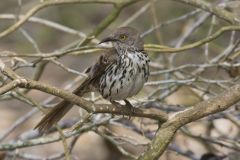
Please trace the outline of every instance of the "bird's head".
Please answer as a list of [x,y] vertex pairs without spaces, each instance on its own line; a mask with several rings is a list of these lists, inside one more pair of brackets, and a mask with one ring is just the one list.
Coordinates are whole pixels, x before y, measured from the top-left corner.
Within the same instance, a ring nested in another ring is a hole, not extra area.
[[143,41],[141,37],[140,38],[140,33],[135,29],[131,27],[119,27],[114,33],[107,37],[103,39],[100,43],[108,42],[112,42],[114,47],[119,51],[120,50],[128,50],[126,49],[137,50],[142,51],[143,49]]

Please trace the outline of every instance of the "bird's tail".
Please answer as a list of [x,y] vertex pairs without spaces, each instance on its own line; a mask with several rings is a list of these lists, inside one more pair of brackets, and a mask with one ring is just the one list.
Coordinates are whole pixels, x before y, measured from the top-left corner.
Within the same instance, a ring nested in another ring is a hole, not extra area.
[[44,132],[48,130],[49,129],[63,117],[72,107],[73,105],[68,102],[69,101],[64,100],[59,103],[47,113],[35,127],[34,129],[38,129],[40,132]]
[[[34,129],[38,129],[41,132],[45,132],[49,129],[56,123],[72,108],[73,104],[66,100],[64,100],[59,103],[47,113],[35,127]],[[84,82],[73,91],[73,93],[81,97],[84,94],[90,91],[89,88],[90,84],[92,80],[93,79],[87,78]]]

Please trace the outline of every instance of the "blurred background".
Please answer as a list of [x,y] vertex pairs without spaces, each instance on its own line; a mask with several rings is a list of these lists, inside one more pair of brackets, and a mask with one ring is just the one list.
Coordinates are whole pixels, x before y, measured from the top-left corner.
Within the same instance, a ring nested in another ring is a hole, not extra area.
[[[209,13],[185,4],[174,1],[164,0],[143,0],[126,6],[109,26],[104,26],[99,35],[94,34],[93,40],[85,46],[96,47],[99,40],[108,35],[120,26],[131,26],[136,28],[141,32],[145,42],[147,51],[151,59],[151,76],[144,88],[137,96],[130,99],[134,106],[142,106],[152,109],[159,109],[165,111],[170,115],[216,95],[222,92],[238,81],[239,77],[239,46],[240,40],[238,32],[227,32],[210,42],[181,52],[169,53],[164,53],[160,51],[153,51],[150,44],[155,44],[165,47],[178,48],[201,40],[216,32],[220,28],[229,24],[225,21]],[[72,90],[84,77],[82,72],[89,66],[94,63],[100,52],[89,49],[85,52],[72,52],[57,57],[41,58],[40,54],[47,54],[60,53],[77,47],[85,38],[96,30],[102,22],[114,13],[114,6],[110,4],[101,4],[91,3],[87,4],[73,3],[74,4],[53,5],[40,10],[18,29],[12,33],[0,39],[0,52],[1,59],[21,76],[36,80],[61,88]],[[71,150],[72,159],[87,160],[124,160],[130,157],[139,156],[153,137],[158,126],[156,121],[143,118],[131,118],[119,116],[115,116],[107,124],[96,126],[67,140]],[[237,103],[228,110],[192,123],[180,129],[160,160],[200,160],[205,153],[218,159],[230,159],[235,160],[240,159],[240,141],[239,136],[240,120],[239,107]],[[43,115],[31,101],[32,100],[41,107],[45,107],[60,100],[48,94],[34,90],[15,89],[0,97],[0,146],[6,144],[15,144],[19,141],[26,141],[41,137],[33,128]],[[64,159],[64,148],[61,139],[56,142],[5,151],[0,151],[0,159],[40,159]],[[42,3],[46,3],[51,0],[10,0],[0,2],[0,31],[4,30],[23,17],[26,13]],[[221,0],[208,0],[207,2],[215,6],[221,7],[239,18],[240,5],[239,1]],[[76,107],[61,121],[62,125],[68,127],[78,121],[86,113],[77,107]],[[100,114],[91,117],[85,125],[87,126],[112,115]],[[90,94],[84,98],[99,103],[108,103],[96,94]],[[8,82],[1,74],[1,86]],[[49,136],[53,136],[59,133],[53,132]]]

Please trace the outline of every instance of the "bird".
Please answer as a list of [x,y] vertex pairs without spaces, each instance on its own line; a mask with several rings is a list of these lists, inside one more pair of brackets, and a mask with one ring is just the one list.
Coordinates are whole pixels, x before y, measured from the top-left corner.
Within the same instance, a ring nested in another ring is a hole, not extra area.
[[[143,87],[145,82],[147,82],[149,75],[149,64],[150,60],[148,54],[144,50],[144,43],[139,31],[132,27],[120,27],[115,30],[112,34],[101,40],[99,44],[104,43],[112,43],[112,47],[106,49],[102,55],[98,57],[97,61],[92,65],[85,70],[87,78],[72,92],[80,97],[89,92],[99,92],[103,98],[111,102],[114,106],[119,106],[117,101],[123,100],[128,108],[134,108],[131,104],[127,99],[137,94]],[[66,100],[62,100],[45,115],[35,127],[35,128],[41,132],[46,132],[55,124],[72,108],[73,104]]]

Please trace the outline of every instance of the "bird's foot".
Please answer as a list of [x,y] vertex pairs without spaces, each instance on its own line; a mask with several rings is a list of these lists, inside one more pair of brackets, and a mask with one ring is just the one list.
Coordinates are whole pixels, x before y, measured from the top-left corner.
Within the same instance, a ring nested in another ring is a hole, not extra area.
[[126,105],[123,105],[115,101],[112,101],[111,103],[116,106],[120,108],[121,108],[121,114],[123,115],[123,119],[125,115],[128,115],[130,120],[131,118],[131,117],[134,113],[135,112],[134,108],[130,102],[126,100],[124,100],[125,104]]
[[125,114],[126,116],[126,109],[125,111],[123,107],[125,106],[123,105],[122,105],[119,103],[115,101],[111,101],[112,104],[121,109],[121,114],[123,115],[123,119]]
[[126,107],[128,111],[129,118],[130,120],[132,115],[133,116],[135,112],[135,109],[132,105],[128,100],[124,100],[125,104],[125,108]]

